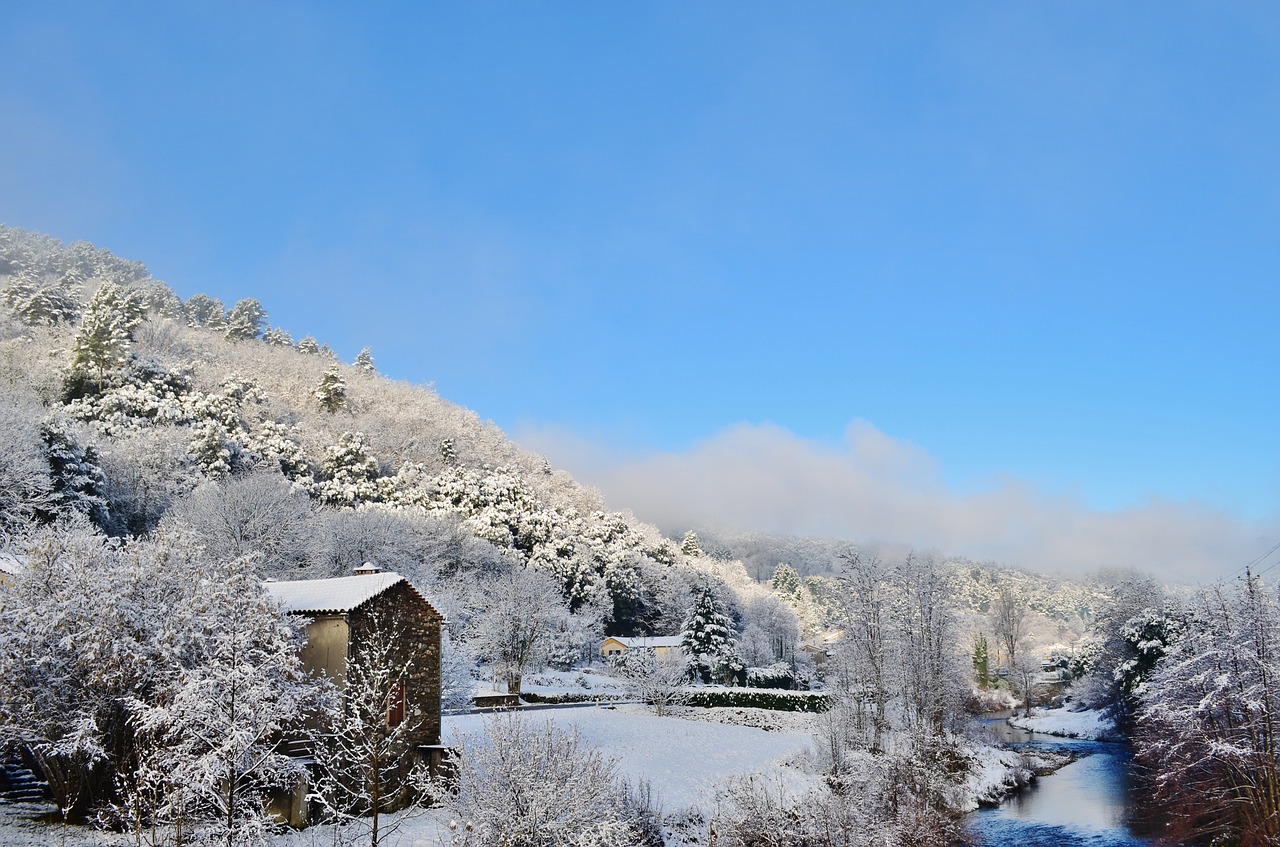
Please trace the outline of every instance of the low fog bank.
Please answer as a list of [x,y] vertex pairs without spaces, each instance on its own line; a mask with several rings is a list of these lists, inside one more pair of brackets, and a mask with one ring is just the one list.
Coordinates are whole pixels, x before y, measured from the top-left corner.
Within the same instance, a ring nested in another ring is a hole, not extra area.
[[1137,569],[1171,582],[1200,582],[1231,573],[1269,547],[1280,532],[1280,520],[1248,521],[1210,505],[1160,499],[1112,512],[1093,510],[1075,498],[1047,495],[1025,480],[1005,480],[979,493],[959,493],[945,484],[934,459],[916,445],[888,436],[867,422],[855,421],[839,447],[804,439],[775,425],[736,425],[680,453],[618,455],[604,446],[561,430],[526,430],[516,440],[572,472],[581,481],[601,488],[612,508],[627,508],[672,536],[699,527],[825,539],[843,539],[892,548],[910,547],[1078,577],[1105,568]]

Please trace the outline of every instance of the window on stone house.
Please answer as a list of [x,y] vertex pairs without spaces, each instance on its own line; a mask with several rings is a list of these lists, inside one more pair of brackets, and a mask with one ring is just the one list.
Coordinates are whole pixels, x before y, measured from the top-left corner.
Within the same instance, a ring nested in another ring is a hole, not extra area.
[[404,721],[406,713],[406,688],[403,679],[392,680],[388,696],[387,711],[387,726],[393,728],[398,726]]

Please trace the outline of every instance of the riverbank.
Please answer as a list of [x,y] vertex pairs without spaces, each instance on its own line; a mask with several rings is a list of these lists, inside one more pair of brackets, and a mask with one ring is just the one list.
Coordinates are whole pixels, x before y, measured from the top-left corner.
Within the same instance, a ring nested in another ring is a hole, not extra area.
[[1101,741],[1123,741],[1124,737],[1116,728],[1114,723],[1099,710],[1074,710],[1065,707],[1052,709],[1034,709],[1029,717],[1015,715],[1008,718],[1008,723],[1012,726],[1033,732],[1067,738]]

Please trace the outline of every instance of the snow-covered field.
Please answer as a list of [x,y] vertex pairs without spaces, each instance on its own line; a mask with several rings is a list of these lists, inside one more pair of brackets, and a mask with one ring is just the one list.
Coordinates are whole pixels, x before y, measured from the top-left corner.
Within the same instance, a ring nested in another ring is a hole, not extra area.
[[[780,761],[800,757],[812,749],[812,732],[795,727],[777,731],[670,716],[658,717],[641,705],[620,705],[616,707],[584,707],[549,709],[528,713],[529,720],[553,720],[563,728],[576,727],[585,743],[617,761],[617,771],[632,782],[648,781],[667,810],[698,806],[709,808],[715,785],[735,774],[773,772]],[[445,743],[453,743],[456,734],[481,734],[487,715],[469,714],[444,718]],[[780,769],[799,791],[810,778],[793,766]]]
[[[813,751],[815,715],[781,713],[750,709],[689,709],[684,716],[656,716],[643,706],[626,704],[614,707],[598,706],[559,707],[531,710],[525,715],[531,722],[552,721],[562,728],[576,728],[584,742],[615,761],[617,772],[634,784],[648,782],[664,815],[699,812],[708,817],[714,811],[716,788],[735,774],[763,774],[798,797],[817,785],[818,777],[804,768]],[[975,749],[976,759],[971,776],[961,792],[960,804],[969,809],[999,800],[1029,777],[1019,754],[991,747]],[[440,809],[411,814],[387,843],[404,847],[448,847],[452,840],[449,811]],[[0,845],[24,847],[62,841],[61,828],[29,819],[36,810],[0,806]],[[456,743],[463,736],[483,733],[490,716],[485,714],[444,716],[445,743]],[[310,847],[341,842],[330,827],[314,827],[305,831],[285,833],[274,840],[279,847]],[[132,843],[128,838],[72,827],[66,831],[66,844],[78,847]]]
[[1015,716],[1007,720],[1011,725],[1031,731],[1059,736],[1093,740],[1119,740],[1119,735],[1113,722],[1106,718],[1097,710],[1072,711],[1066,708],[1035,710],[1030,717]]

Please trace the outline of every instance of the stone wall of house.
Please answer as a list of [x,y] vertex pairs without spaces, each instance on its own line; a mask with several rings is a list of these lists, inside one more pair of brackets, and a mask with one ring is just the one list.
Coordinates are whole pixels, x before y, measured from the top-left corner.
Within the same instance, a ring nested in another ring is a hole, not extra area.
[[441,725],[440,699],[441,691],[441,634],[442,616],[406,582],[401,582],[349,614],[351,661],[359,661],[363,651],[373,639],[389,640],[394,667],[408,667],[404,682],[406,706],[405,721],[409,726],[406,735],[412,745],[431,745],[440,743]]

